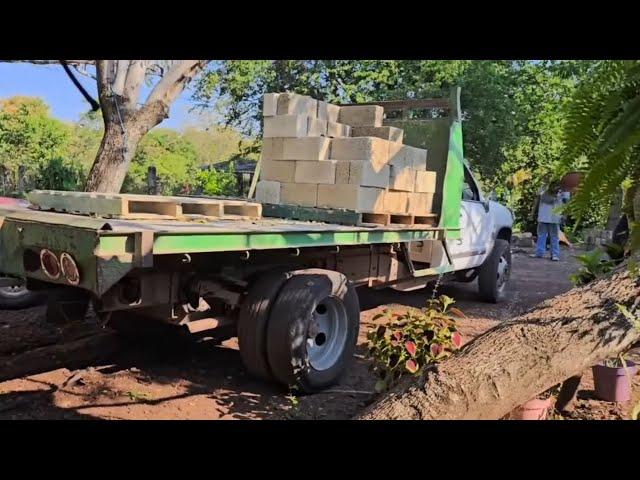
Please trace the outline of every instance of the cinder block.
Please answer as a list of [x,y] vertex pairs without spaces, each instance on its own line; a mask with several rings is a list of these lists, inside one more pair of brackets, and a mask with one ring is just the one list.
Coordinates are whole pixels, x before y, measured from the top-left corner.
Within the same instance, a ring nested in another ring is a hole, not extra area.
[[318,185],[309,184],[287,183],[282,183],[280,195],[282,204],[288,204],[306,206],[315,207],[318,193]]
[[309,117],[307,136],[312,137],[326,136],[327,132],[327,122],[318,119],[314,117]]
[[277,104],[277,115],[303,115],[315,118],[317,114],[317,101],[309,96],[290,93],[282,93],[278,95]]
[[332,122],[328,122],[327,129],[327,136],[334,138],[337,137],[351,137],[352,128],[348,125],[340,123]]
[[307,136],[308,130],[309,117],[304,115],[278,115],[273,117],[265,117],[264,122],[263,137],[266,138],[280,137],[289,138],[291,137],[298,138]]
[[257,201],[263,203],[280,204],[280,195],[281,183],[276,181],[271,181],[261,180],[256,183],[256,195],[255,197]]
[[431,213],[433,201],[434,193],[408,193],[408,197],[407,208],[408,213],[416,215],[423,215]]
[[330,155],[331,139],[324,137],[308,137],[304,138],[290,138],[282,139],[282,151],[281,158],[287,160],[328,160]]
[[317,207],[342,208],[367,213],[384,213],[384,202],[385,190],[371,187],[362,187],[354,185],[338,184],[333,185],[318,185]]
[[427,150],[414,147],[406,145],[403,145],[403,152],[407,160],[414,170],[426,170],[427,160]]
[[283,182],[294,182],[295,174],[295,161],[282,161],[263,160],[261,161],[260,172],[260,180],[265,180]]
[[403,130],[397,127],[387,126],[376,127],[372,126],[360,126],[352,128],[351,135],[353,137],[376,137],[393,142],[402,143],[403,139]]
[[331,154],[331,159],[340,160],[365,160],[371,162],[374,166],[378,170],[387,164],[389,149],[387,141],[374,137],[360,137],[356,138],[334,138],[332,143]]
[[336,161],[336,173],[335,184],[349,184],[350,172],[350,167],[351,161]]
[[339,118],[340,112],[341,107],[328,103],[326,105],[327,113],[327,117],[326,119],[328,122],[337,123],[339,122]]
[[340,107],[326,102],[318,100],[318,108],[316,117],[321,120],[336,123],[338,122],[339,113]]
[[415,170],[414,170],[407,166],[401,166],[396,164],[390,166],[390,175],[389,188],[396,190],[410,192],[414,192],[415,182]]
[[317,184],[334,184],[336,179],[336,161],[332,161],[295,161],[295,173],[294,180],[296,183]]
[[277,115],[277,107],[278,93],[268,93],[263,96],[263,116],[268,117]]
[[403,214],[407,212],[408,193],[403,191],[387,190],[384,195],[384,209],[385,213],[392,213]]
[[395,142],[388,142],[388,162],[390,165],[409,166],[406,154],[402,144]]
[[355,185],[384,188],[388,188],[390,183],[390,168],[388,165],[384,165],[380,168],[376,169],[370,162],[357,160],[355,161],[350,161],[349,174],[349,183]]
[[281,138],[263,138],[262,153],[262,159],[267,160],[283,160],[283,148],[285,139]]
[[416,176],[415,185],[414,191],[418,193],[435,193],[436,189],[436,171],[415,171]]
[[355,105],[353,106],[344,106],[340,107],[339,122],[347,124],[353,127],[360,126],[382,126],[384,111],[383,107],[375,105]]

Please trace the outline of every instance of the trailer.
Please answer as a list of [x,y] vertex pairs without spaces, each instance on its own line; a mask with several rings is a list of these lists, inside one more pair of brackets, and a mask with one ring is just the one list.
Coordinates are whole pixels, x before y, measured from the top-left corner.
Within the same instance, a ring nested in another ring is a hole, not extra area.
[[[48,292],[47,318],[52,321],[73,321],[85,316],[90,303],[102,322],[127,335],[139,335],[154,325],[192,336],[213,338],[220,341],[237,335],[241,358],[252,375],[306,392],[318,391],[336,382],[353,357],[359,330],[360,309],[355,287],[414,289],[447,275],[463,281],[480,276],[487,299],[497,301],[510,272],[509,240],[511,236],[511,223],[497,220],[492,203],[479,195],[467,212],[464,200],[466,188],[479,190],[464,162],[458,88],[449,98],[380,103],[388,113],[413,109],[437,109],[440,115],[419,121],[388,115],[390,125],[403,125],[413,146],[428,147],[431,168],[439,173],[433,218],[396,224],[392,218],[374,224],[353,212],[287,207],[284,211],[264,206],[263,217],[255,219],[252,215],[166,219],[162,210],[141,219],[113,218],[0,206],[0,271],[5,277],[23,279],[30,290]],[[484,250],[479,248],[471,228],[467,237],[461,226],[477,207],[493,220],[483,233]]]

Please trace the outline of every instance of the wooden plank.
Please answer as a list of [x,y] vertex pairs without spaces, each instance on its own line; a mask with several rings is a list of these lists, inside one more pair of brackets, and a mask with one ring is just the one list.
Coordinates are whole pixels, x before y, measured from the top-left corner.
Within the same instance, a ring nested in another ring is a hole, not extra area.
[[425,215],[415,216],[414,223],[416,225],[423,225],[432,227],[436,227],[438,218],[437,214],[427,214],[429,215]]
[[223,204],[219,202],[210,203],[185,202],[181,204],[183,214],[198,215],[208,216],[213,217],[219,217],[223,215],[224,211]]
[[262,204],[263,208],[263,217],[269,217],[282,218],[295,220],[342,224],[345,225],[357,225],[361,219],[360,214],[349,210],[333,209],[325,209],[295,205],[277,204]]
[[390,224],[398,224],[410,226],[414,224],[414,215],[406,214],[408,215],[398,215],[392,214],[390,220]]
[[101,194],[71,195],[77,192],[38,191],[31,191],[27,196],[31,204],[44,210],[52,210],[92,214],[99,213],[110,215],[123,215],[127,213],[126,208],[126,203],[123,199]]
[[262,204],[256,203],[243,202],[229,201],[223,201],[223,209],[224,215],[236,215],[241,216],[248,217],[261,218],[263,209]]

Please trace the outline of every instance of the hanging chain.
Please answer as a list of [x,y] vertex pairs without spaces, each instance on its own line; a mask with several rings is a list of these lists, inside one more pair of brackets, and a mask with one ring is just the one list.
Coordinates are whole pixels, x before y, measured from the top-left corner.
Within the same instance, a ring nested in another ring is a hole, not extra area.
[[432,291],[431,299],[434,300],[436,297],[439,288],[442,282],[442,278],[444,277],[444,272],[440,272],[437,277],[436,282]]

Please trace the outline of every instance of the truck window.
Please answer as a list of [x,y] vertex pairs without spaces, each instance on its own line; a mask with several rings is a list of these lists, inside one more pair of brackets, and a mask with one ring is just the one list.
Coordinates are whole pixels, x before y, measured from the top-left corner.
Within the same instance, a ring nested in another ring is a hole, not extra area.
[[480,201],[480,196],[476,184],[471,175],[470,171],[465,166],[464,171],[464,178],[462,194],[462,199],[469,201]]

